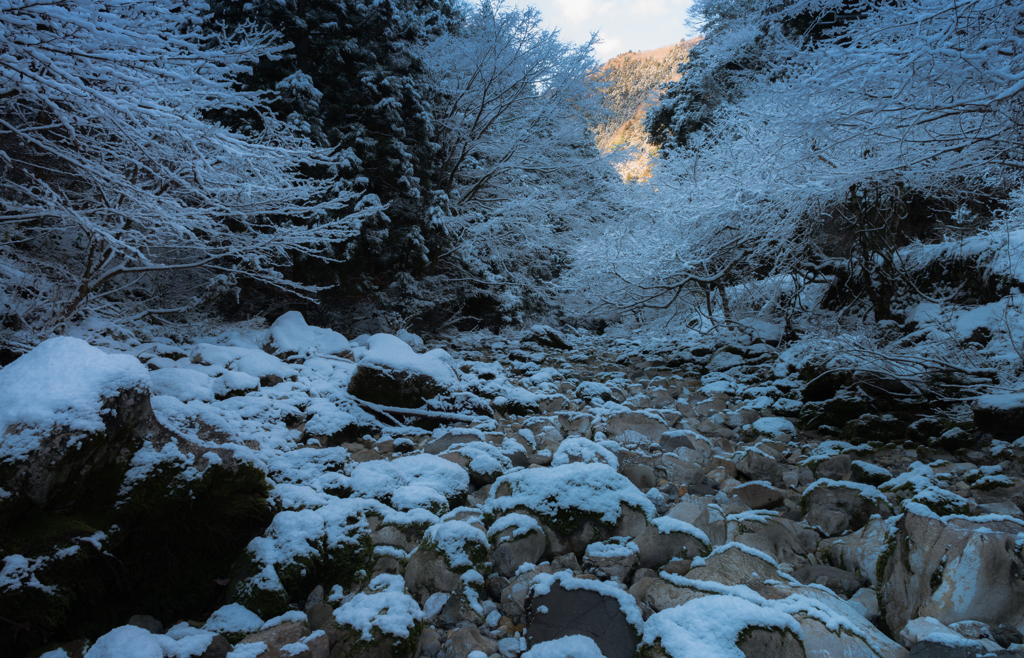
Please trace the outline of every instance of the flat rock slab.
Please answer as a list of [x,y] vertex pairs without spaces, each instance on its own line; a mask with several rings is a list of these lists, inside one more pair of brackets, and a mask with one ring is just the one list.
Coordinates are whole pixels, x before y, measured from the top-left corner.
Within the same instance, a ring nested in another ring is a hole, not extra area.
[[542,642],[573,635],[584,635],[594,640],[606,658],[632,658],[636,651],[639,640],[636,630],[629,623],[615,598],[586,590],[568,590],[557,584],[553,584],[549,593],[533,597],[530,607],[530,622],[526,632],[527,644],[531,647]]

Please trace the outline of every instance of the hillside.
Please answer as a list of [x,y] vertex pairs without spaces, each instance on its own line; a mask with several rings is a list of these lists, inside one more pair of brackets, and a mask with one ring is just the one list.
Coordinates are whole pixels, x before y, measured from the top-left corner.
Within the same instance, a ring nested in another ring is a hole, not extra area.
[[691,48],[699,42],[699,37],[647,51],[623,53],[610,60],[601,70],[599,78],[606,85],[604,107],[612,112],[610,120],[597,128],[597,142],[600,149],[607,152],[620,148],[637,152],[618,168],[627,180],[634,168],[645,169],[652,153],[643,124],[646,111],[658,101],[660,86],[679,80],[678,65],[685,61]]

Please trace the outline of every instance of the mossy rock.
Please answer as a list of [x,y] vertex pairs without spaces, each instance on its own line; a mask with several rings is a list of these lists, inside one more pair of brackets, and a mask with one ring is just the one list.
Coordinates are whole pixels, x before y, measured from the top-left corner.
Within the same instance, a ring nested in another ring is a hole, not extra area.
[[800,411],[799,420],[801,429],[812,430],[826,425],[836,427],[843,427],[848,422],[865,414],[875,411],[876,406],[872,400],[851,390],[842,390],[834,397],[827,400],[806,402]]
[[[183,464],[163,464],[134,486],[127,497],[118,500],[127,464],[111,463],[90,472],[76,501],[57,510],[33,508],[6,524],[0,536],[0,555],[20,554],[30,558],[52,556],[74,544],[79,547],[72,559],[52,560],[40,574],[57,594],[39,600],[26,591],[25,598],[3,596],[4,616],[32,630],[13,636],[14,625],[0,624],[0,646],[16,647],[20,654],[43,642],[97,636],[118,625],[133,614],[150,614],[166,623],[200,616],[224,591],[214,582],[229,573],[230,566],[250,538],[270,521],[264,472],[248,465],[208,467],[197,480],[185,481]],[[100,553],[82,539],[100,531],[106,534]]]
[[907,432],[907,423],[892,415],[886,414],[881,415],[868,413],[846,423],[839,437],[853,444],[858,444],[870,441],[876,441],[884,443],[903,441]]
[[[362,535],[352,544],[345,543],[327,547],[323,563],[323,576],[325,587],[328,592],[333,585],[340,585],[347,590],[360,578],[360,573],[365,578],[367,566],[373,557],[373,548],[368,535]],[[305,595],[305,591],[299,595]]]
[[878,486],[892,479],[891,473],[883,473],[866,470],[859,462],[855,461],[851,465],[851,469],[852,479],[857,482],[874,486]]
[[331,654],[363,658],[412,658],[417,648],[419,639],[424,629],[424,622],[418,622],[410,628],[408,637],[404,638],[382,632],[377,627],[372,630],[372,639],[364,640],[360,631],[346,624],[340,625],[333,621],[329,625],[333,639],[332,644],[335,648]]

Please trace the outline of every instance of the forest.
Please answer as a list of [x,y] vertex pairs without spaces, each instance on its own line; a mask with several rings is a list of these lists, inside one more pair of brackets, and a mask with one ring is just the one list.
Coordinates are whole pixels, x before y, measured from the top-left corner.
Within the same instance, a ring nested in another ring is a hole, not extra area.
[[547,26],[539,9],[499,0],[0,0],[0,658],[386,658],[759,658],[1024,656],[1024,0],[693,0],[688,19],[700,36],[598,61],[599,33],[578,44]]

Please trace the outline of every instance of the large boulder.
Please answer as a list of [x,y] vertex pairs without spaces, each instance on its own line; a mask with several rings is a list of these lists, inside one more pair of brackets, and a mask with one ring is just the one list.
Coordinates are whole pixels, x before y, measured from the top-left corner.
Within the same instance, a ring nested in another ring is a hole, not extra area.
[[974,401],[973,408],[975,426],[980,430],[993,434],[997,438],[1010,440],[1018,438],[1024,425],[1024,394],[1018,393],[1011,394],[994,394],[981,396]]
[[582,635],[593,640],[606,658],[633,658],[639,643],[639,635],[643,625],[642,616],[633,598],[610,583],[576,578],[564,571],[552,575],[542,574],[535,577],[529,604],[529,621],[525,635],[529,647],[568,636]]
[[764,480],[769,482],[774,486],[779,486],[783,484],[782,469],[777,460],[762,450],[753,447],[744,450],[735,461],[737,472],[752,480]]
[[642,533],[648,522],[656,514],[654,504],[624,476],[605,464],[580,462],[545,468],[529,469],[502,476],[492,486],[483,510],[486,516],[495,518],[511,512],[522,513],[537,519],[547,538],[547,557],[571,552],[580,557],[590,543],[614,536],[636,537]]
[[886,550],[886,522],[878,517],[870,519],[863,528],[841,537],[824,539],[819,544],[817,552],[821,559],[836,567],[859,574],[868,579],[872,587],[878,587],[877,566],[879,558]]
[[818,529],[827,536],[841,535],[848,531],[861,529],[873,515],[879,514],[885,517],[889,516],[891,512],[886,499],[879,490],[869,485],[846,481],[839,481],[821,478],[807,487],[801,501],[805,523]]
[[107,353],[79,339],[60,337],[47,340],[0,371],[0,478],[5,494],[0,497],[0,515],[6,516],[32,505],[42,508],[69,506],[81,495],[91,476],[112,468],[124,473],[128,463],[156,424],[149,401],[149,379],[146,368],[134,357]]
[[450,357],[440,350],[418,354],[406,343],[398,338],[387,334],[378,334],[365,339],[365,347],[347,389],[350,394],[362,400],[390,407],[419,408],[429,400],[443,394],[458,383],[458,376],[450,364]]
[[741,513],[736,515],[730,515],[728,523],[728,540],[753,548],[766,554],[778,561],[796,565],[807,563],[807,555],[814,552],[819,538],[815,532],[791,520],[768,514]]
[[976,620],[995,626],[1004,623],[1017,627],[1024,621],[1024,562],[1019,545],[1020,534],[1024,529],[1024,522],[1007,517],[939,517],[922,505],[906,502],[904,513],[898,522],[878,569],[880,574],[879,599],[884,609],[885,621],[897,635],[911,619],[922,616],[933,617],[945,624],[966,620]]
[[88,628],[113,626],[141,610],[159,612],[167,620],[209,602],[221,591],[214,581],[224,576],[250,537],[269,521],[265,473],[239,460],[218,435],[199,422],[191,439],[180,438],[161,425],[152,409],[147,371],[135,357],[109,353],[74,338],[53,338],[0,370],[0,556],[4,556],[0,584],[0,616],[12,621],[0,627],[0,645],[20,653],[49,637],[75,637]]

